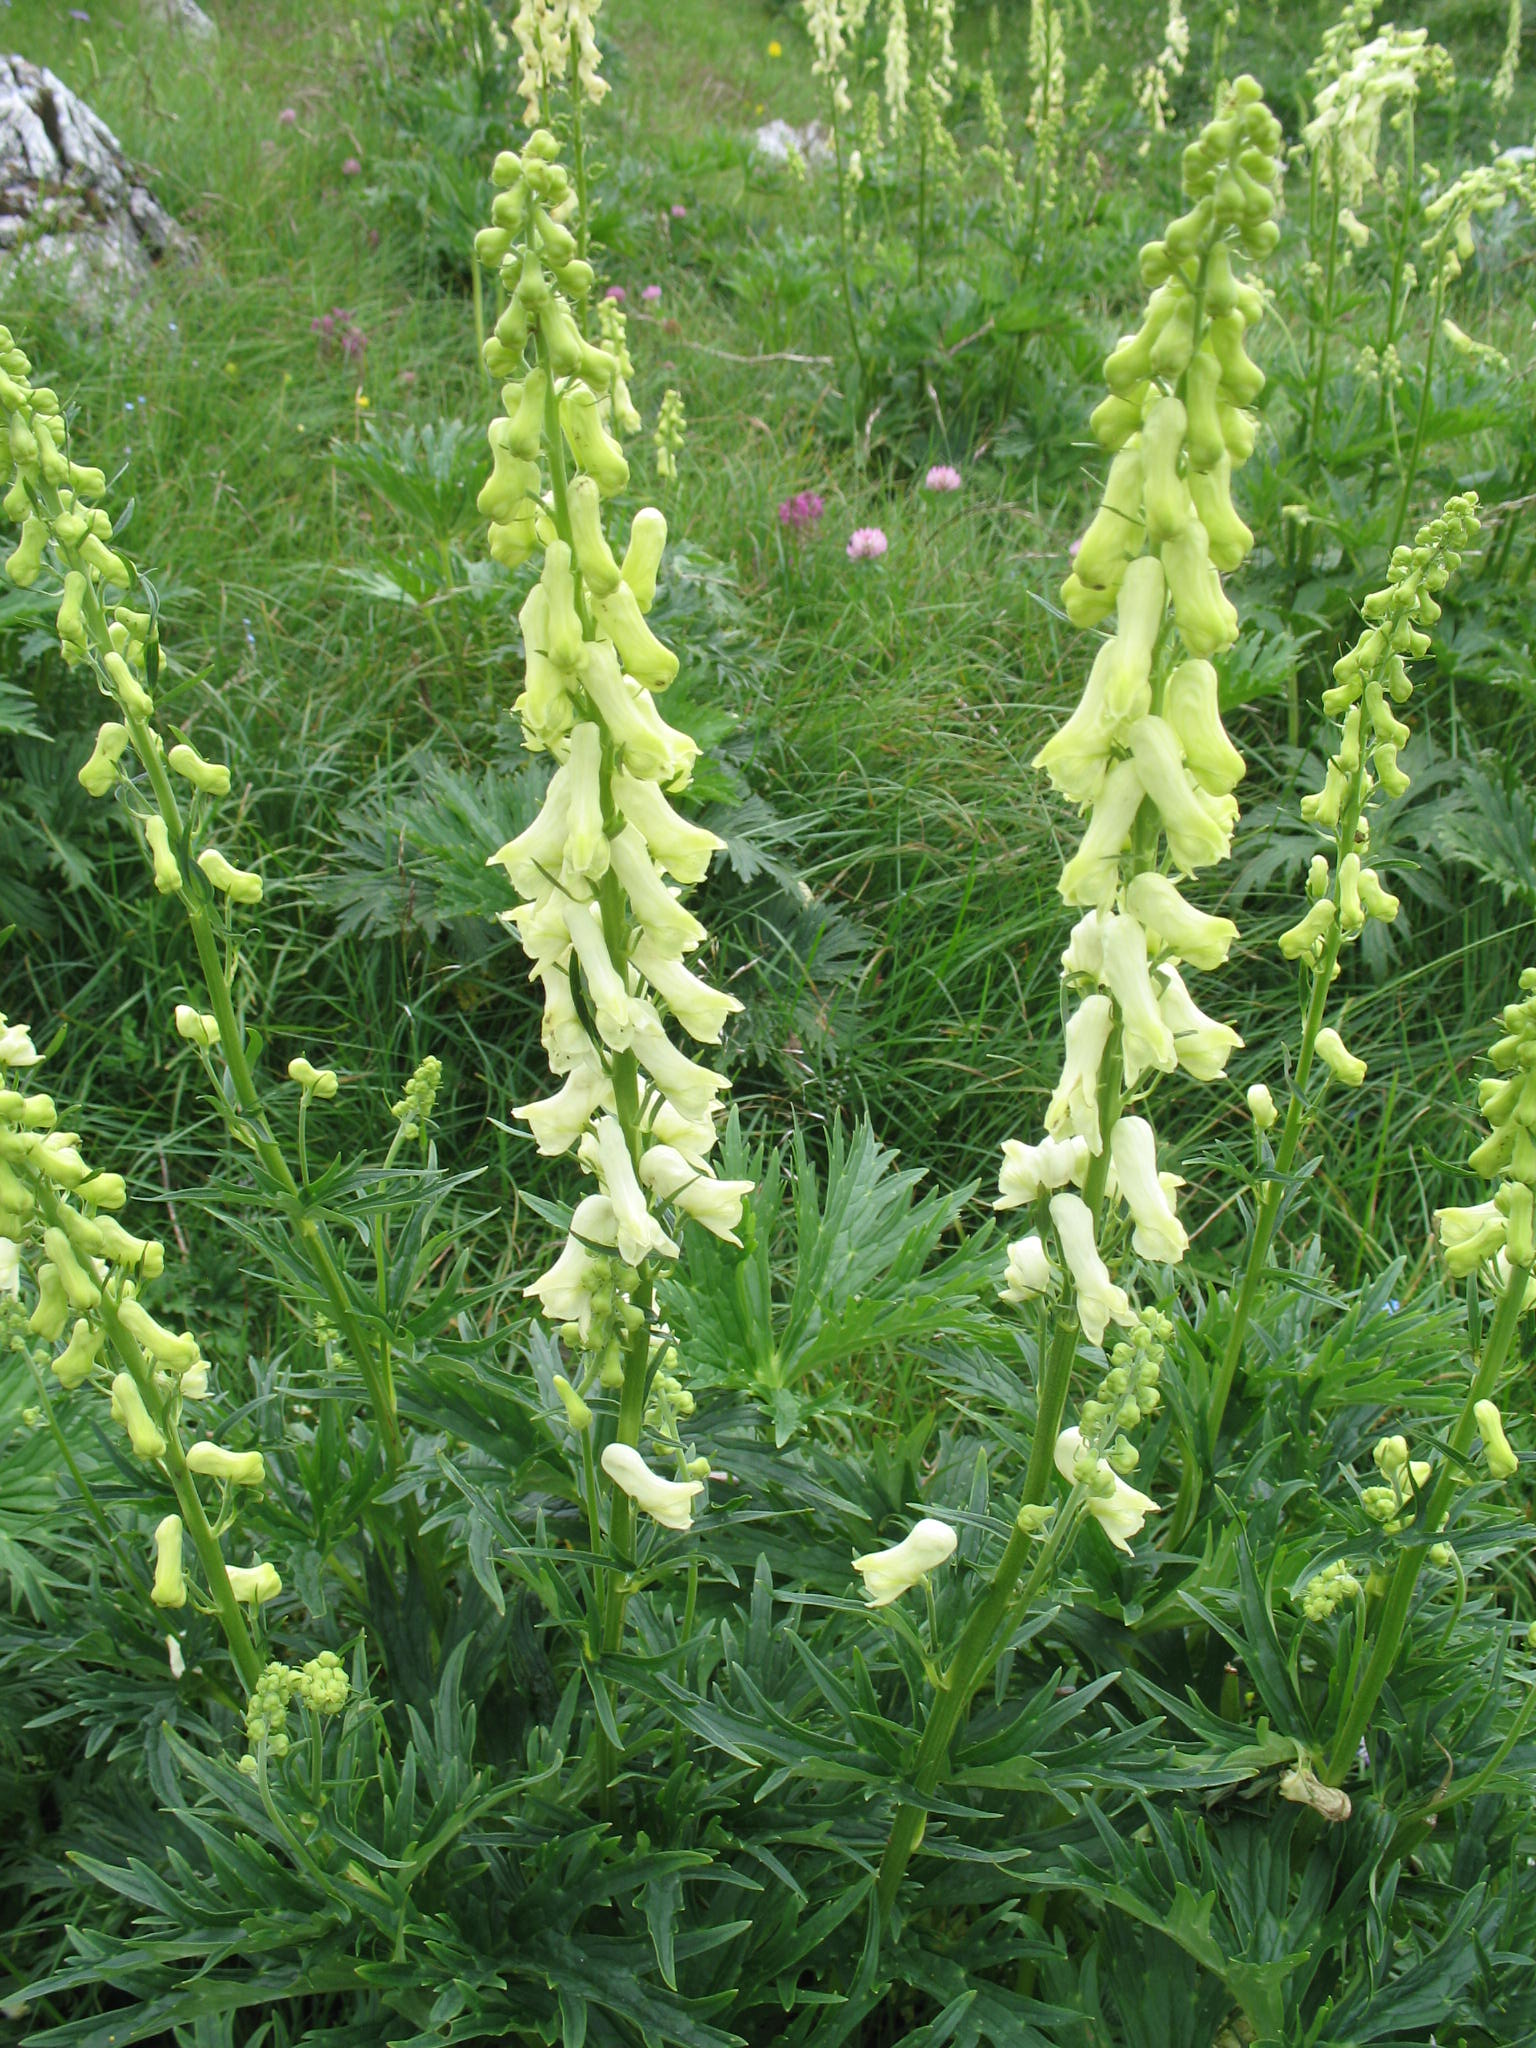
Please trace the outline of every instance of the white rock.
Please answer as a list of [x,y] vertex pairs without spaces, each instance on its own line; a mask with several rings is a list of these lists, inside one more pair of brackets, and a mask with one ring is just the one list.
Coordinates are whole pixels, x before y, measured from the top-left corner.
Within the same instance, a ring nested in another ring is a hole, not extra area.
[[159,256],[186,251],[186,243],[177,224],[139,180],[113,133],[91,108],[47,69],[18,56],[0,56],[0,281],[7,282],[24,267],[41,266],[89,309],[99,309],[105,299],[141,288]]

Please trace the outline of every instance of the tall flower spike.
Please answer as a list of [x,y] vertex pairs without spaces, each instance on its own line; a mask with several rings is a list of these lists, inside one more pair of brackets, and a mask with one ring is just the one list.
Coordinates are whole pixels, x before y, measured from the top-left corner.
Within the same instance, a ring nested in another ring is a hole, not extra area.
[[[1370,921],[1391,922],[1400,906],[1369,862],[1371,838],[1369,816],[1378,788],[1399,797],[1410,785],[1397,756],[1410,735],[1401,717],[1414,690],[1407,664],[1429,651],[1429,629],[1441,616],[1438,598],[1478,530],[1475,492],[1449,499],[1442,513],[1420,529],[1413,546],[1399,546],[1392,555],[1386,584],[1366,598],[1362,610],[1365,624],[1353,647],[1333,665],[1333,684],[1322,696],[1323,711],[1340,725],[1339,744],[1326,765],[1323,788],[1301,799],[1302,817],[1323,835],[1332,853],[1314,855],[1307,882],[1308,908],[1279,939],[1281,953],[1312,977],[1319,1006],[1334,976],[1342,947],[1356,942]],[[1315,1030],[1316,1051],[1333,1076],[1345,1085],[1359,1085],[1366,1072],[1332,1026]]]
[[1221,726],[1212,656],[1233,644],[1239,626],[1221,579],[1244,560],[1253,538],[1231,504],[1231,477],[1254,446],[1250,405],[1265,381],[1245,350],[1245,332],[1263,313],[1262,296],[1233,266],[1272,251],[1280,132],[1253,79],[1243,78],[1183,159],[1188,211],[1141,252],[1141,274],[1152,293],[1140,331],[1122,340],[1104,364],[1110,392],[1091,417],[1094,433],[1111,460],[1103,496],[1060,594],[1073,622],[1092,626],[1114,614],[1114,631],[1098,650],[1080,705],[1034,758],[1060,794],[1089,814],[1081,841],[1059,878],[1063,900],[1084,910],[1063,957],[1064,978],[1078,1001],[1066,1027],[1066,1063],[1044,1118],[1049,1139],[1083,1148],[1060,1178],[1040,1147],[1006,1146],[998,1207],[1031,1206],[1032,1235],[1013,1247],[1005,1297],[1022,1301],[1044,1292],[1053,1266],[1043,1239],[1052,1230],[1083,1333],[1094,1343],[1136,1314],[1097,1249],[1104,1202],[1124,1204],[1139,1256],[1176,1263],[1189,1242],[1172,1204],[1176,1179],[1157,1171],[1155,1134],[1144,1116],[1119,1122],[1120,1095],[1177,1068],[1203,1083],[1221,1078],[1239,1036],[1198,1008],[1180,969],[1212,969],[1225,961],[1237,928],[1187,901],[1177,882],[1225,859],[1230,849],[1244,762]]
[[[191,1528],[206,1577],[226,1571],[195,1485],[199,1476],[234,1487],[260,1486],[266,1473],[260,1452],[232,1452],[206,1441],[183,1448],[180,1429],[188,1404],[207,1399],[209,1369],[194,1335],[162,1325],[140,1298],[164,1271],[165,1251],[157,1240],[136,1236],[117,1219],[128,1196],[121,1175],[92,1170],[74,1134],[59,1130],[53,1098],[26,1090],[26,1079],[39,1061],[28,1030],[0,1016],[0,1274],[10,1273],[9,1288],[34,1302],[26,1327],[59,1392],[72,1393],[93,1384],[123,1446],[153,1474],[153,1483],[173,1490],[180,1512],[162,1516],[156,1527],[156,1566],[151,1598],[159,1607],[180,1608],[189,1597],[183,1570],[183,1530]],[[248,1641],[237,1636],[230,1647],[250,1653]]]
[[[1501,1032],[1489,1052],[1492,1074],[1478,1084],[1479,1109],[1489,1125],[1488,1135],[1472,1150],[1469,1162],[1474,1172],[1495,1185],[1491,1198],[1476,1206],[1443,1208],[1434,1219],[1447,1271],[1456,1279],[1483,1269],[1502,1286],[1509,1280],[1511,1266],[1529,1270],[1536,1264],[1536,1229],[1532,1226],[1536,1201],[1536,969],[1526,969],[1520,976],[1521,999],[1506,1005],[1500,1015]],[[1527,1305],[1536,1305],[1535,1282],[1527,1291]]]
[[[678,885],[701,881],[722,841],[678,814],[666,794],[687,787],[697,746],[663,721],[654,697],[677,673],[678,661],[646,624],[667,529],[659,511],[638,511],[621,558],[604,532],[603,502],[625,486],[629,468],[609,426],[625,429],[623,326],[609,316],[601,348],[582,340],[565,293],[588,282],[570,261],[571,186],[550,135],[537,130],[522,152],[498,156],[493,226],[478,239],[481,258],[498,266],[506,300],[485,354],[492,371],[506,378],[503,414],[488,431],[495,466],[479,502],[489,518],[491,554],[509,567],[540,554],[541,572],[522,608],[526,686],[516,705],[527,747],[555,763],[539,818],[496,854],[520,900],[508,914],[544,994],[543,1045],[561,1085],[553,1096],[515,1109],[547,1156],[571,1152],[596,1186],[576,1207],[567,1241],[551,1268],[529,1287],[576,1356],[564,1386],[578,1403],[596,1386],[647,1380],[661,1346],[650,1326],[656,1272],[678,1256],[677,1231],[685,1216],[732,1242],[749,1183],[716,1179],[708,1163],[725,1078],[679,1049],[663,1016],[698,1046],[716,1045],[737,999],[712,989],[696,969],[706,930],[682,904]],[[654,1514],[673,1482],[639,1479],[640,1400],[625,1405],[630,1437],[603,1466],[627,1497]]]

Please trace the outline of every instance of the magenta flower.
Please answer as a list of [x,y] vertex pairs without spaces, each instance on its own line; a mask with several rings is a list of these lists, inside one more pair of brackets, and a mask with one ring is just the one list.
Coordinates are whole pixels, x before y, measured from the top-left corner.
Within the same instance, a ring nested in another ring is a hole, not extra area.
[[932,466],[927,472],[924,482],[924,488],[933,492],[950,493],[961,489],[962,481],[959,471],[951,465],[941,464]]
[[846,551],[849,559],[854,561],[879,558],[885,555],[888,549],[888,539],[883,530],[877,527],[857,528],[850,536]]
[[286,127],[290,127],[296,124],[297,118],[297,111],[292,107],[285,107],[279,113],[277,117],[279,125]]
[[362,168],[360,160],[354,156],[350,156],[342,162],[341,171],[344,176],[356,176],[361,174]]
[[658,303],[662,296],[662,288],[657,284],[648,284],[642,289],[641,296],[643,302],[650,304]]
[[627,297],[626,289],[620,285],[615,284],[609,286],[604,293],[603,298],[622,303]]
[[687,217],[687,207],[680,203],[674,203],[669,210],[673,219],[680,220]]
[[819,521],[824,512],[824,499],[818,494],[805,489],[779,504],[778,515],[781,525],[794,532],[798,533]]

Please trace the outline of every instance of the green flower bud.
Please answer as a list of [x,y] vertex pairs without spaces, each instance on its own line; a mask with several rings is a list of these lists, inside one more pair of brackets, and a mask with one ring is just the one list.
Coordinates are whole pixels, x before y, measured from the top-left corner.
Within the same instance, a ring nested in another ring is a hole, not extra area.
[[502,400],[509,416],[502,424],[502,441],[509,455],[528,461],[537,459],[541,450],[548,380],[542,368],[532,368],[520,385],[508,385],[503,389]]
[[593,477],[604,498],[624,489],[628,480],[629,466],[618,443],[607,432],[603,424],[597,399],[585,385],[575,384],[562,395],[559,408],[562,427],[577,465]]
[[192,1445],[186,1453],[186,1463],[189,1470],[197,1475],[244,1487],[262,1487],[265,1482],[264,1460],[261,1453],[254,1451],[240,1453],[228,1451],[206,1440]]
[[1278,1113],[1269,1089],[1262,1083],[1254,1083],[1247,1091],[1247,1104],[1255,1127],[1261,1132],[1269,1131],[1278,1120]]
[[476,502],[478,511],[490,521],[500,524],[510,522],[523,500],[537,497],[542,479],[537,461],[516,454],[510,444],[512,424],[508,419],[493,420],[487,431],[493,459],[493,472],[479,491]]
[[120,1370],[111,1383],[111,1417],[125,1427],[134,1454],[142,1460],[151,1461],[162,1458],[166,1448],[165,1438],[153,1422],[137,1384],[130,1373]]
[[621,571],[611,552],[602,528],[601,495],[595,478],[580,473],[572,481],[566,494],[576,561],[590,593],[595,597],[607,598],[618,588]]
[[653,634],[642,615],[637,600],[627,584],[619,583],[609,596],[592,595],[591,608],[599,629],[613,642],[625,672],[646,688],[656,692],[668,686],[678,673],[679,658]]
[[634,515],[630,536],[620,573],[624,582],[633,593],[641,611],[648,612],[654,601],[657,575],[666,544],[667,524],[664,514],[653,508],[643,508]]
[[181,891],[183,881],[179,865],[170,848],[168,828],[164,818],[157,813],[144,820],[144,831],[152,859],[154,886],[160,894],[172,894]]
[[137,1267],[143,1279],[154,1280],[164,1271],[164,1248],[158,1241],[141,1239],[125,1231],[110,1215],[92,1219],[99,1237],[101,1253],[114,1264]]
[[90,1377],[94,1369],[105,1338],[105,1331],[100,1328],[93,1329],[84,1318],[76,1319],[67,1348],[52,1361],[51,1368],[63,1389],[72,1390]]
[[174,1012],[174,1024],[178,1035],[191,1044],[206,1049],[217,1046],[220,1037],[218,1019],[211,1013],[198,1013],[192,1005],[176,1004]]
[[226,1574],[236,1601],[248,1604],[257,1604],[277,1598],[282,1591],[282,1582],[278,1573],[270,1563],[259,1562],[249,1567],[225,1566]]
[[592,1418],[589,1406],[563,1376],[556,1374],[553,1381],[554,1388],[564,1408],[568,1424],[573,1431],[579,1433],[590,1427]]
[[171,748],[166,757],[169,766],[203,793],[218,797],[228,795],[231,784],[230,771],[226,765],[207,762],[190,744],[182,743]]
[[102,666],[120,702],[129,715],[144,719],[152,715],[154,707],[152,698],[121,655],[114,651],[102,656]]
[[1318,1033],[1314,1043],[1317,1055],[1335,1078],[1348,1087],[1357,1087],[1362,1084],[1366,1073],[1366,1063],[1349,1053],[1336,1029],[1324,1026]]
[[174,1371],[186,1370],[198,1362],[197,1340],[188,1333],[174,1334],[163,1327],[136,1301],[124,1299],[117,1304],[117,1313],[122,1326],[149,1357]]
[[1491,1478],[1502,1481],[1512,1476],[1519,1468],[1519,1458],[1510,1446],[1504,1431],[1499,1410],[1493,1401],[1485,1399],[1473,1405],[1478,1432],[1484,1448],[1486,1466]]
[[94,1173],[75,1184],[77,1196],[99,1209],[119,1210],[125,1206],[127,1197],[126,1185],[122,1176],[115,1173]]
[[44,521],[29,510],[25,515],[19,542],[5,562],[5,572],[10,581],[22,588],[30,587],[36,580],[41,568],[48,530]]
[[186,1605],[188,1594],[182,1566],[183,1526],[179,1516],[172,1514],[161,1519],[155,1530],[156,1566],[151,1598],[154,1604],[163,1608],[180,1609]]
[[38,1271],[38,1300],[26,1326],[31,1333],[52,1342],[61,1335],[68,1320],[69,1305],[62,1278],[55,1267],[45,1264]]
[[261,877],[254,872],[235,869],[217,849],[207,848],[199,855],[197,864],[212,887],[229,897],[232,904],[253,905],[262,901],[263,886]]
[[338,1075],[329,1068],[316,1069],[306,1058],[301,1056],[290,1060],[287,1070],[289,1078],[319,1100],[331,1100],[336,1096],[339,1086]]
[[101,1302],[100,1289],[93,1277],[81,1264],[66,1232],[58,1226],[49,1226],[43,1233],[44,1248],[57,1271],[70,1307],[78,1312],[93,1309]]
[[333,1652],[325,1651],[305,1663],[296,1677],[294,1692],[303,1705],[323,1717],[329,1717],[341,1711],[346,1705],[350,1690],[348,1678],[339,1658]]
[[83,605],[90,585],[82,572],[72,570],[66,573],[56,625],[61,647],[67,663],[72,666],[85,656],[88,646],[84,620]]
[[1336,918],[1336,908],[1331,898],[1326,897],[1314,903],[1298,923],[1281,935],[1278,944],[1284,958],[1291,960],[1314,956],[1326,940]]
[[118,764],[128,744],[129,735],[125,725],[109,720],[101,725],[92,754],[78,772],[77,779],[89,795],[100,797],[108,793],[118,780]]

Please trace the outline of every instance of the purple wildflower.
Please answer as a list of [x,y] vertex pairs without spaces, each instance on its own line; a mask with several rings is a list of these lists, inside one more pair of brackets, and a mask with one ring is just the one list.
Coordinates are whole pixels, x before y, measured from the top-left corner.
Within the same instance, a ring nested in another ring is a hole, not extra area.
[[622,303],[627,297],[627,291],[623,286],[615,284],[609,286],[603,295],[605,299]]
[[824,500],[819,494],[805,489],[778,505],[778,515],[781,525],[797,533],[819,521],[824,511]]
[[924,483],[924,488],[933,492],[948,493],[960,490],[962,483],[960,472],[953,465],[942,464],[932,466],[927,472]]
[[343,161],[341,168],[342,175],[350,177],[361,175],[362,167],[360,160],[354,156],[350,156]]
[[662,296],[662,287],[657,284],[649,284],[642,288],[641,297],[645,303],[652,304],[659,302]]
[[286,107],[279,111],[277,118],[280,126],[289,127],[295,125],[298,117],[296,109],[292,107]]
[[855,530],[850,536],[847,546],[847,556],[854,561],[879,558],[888,551],[888,540],[883,530],[877,527],[864,527]]

